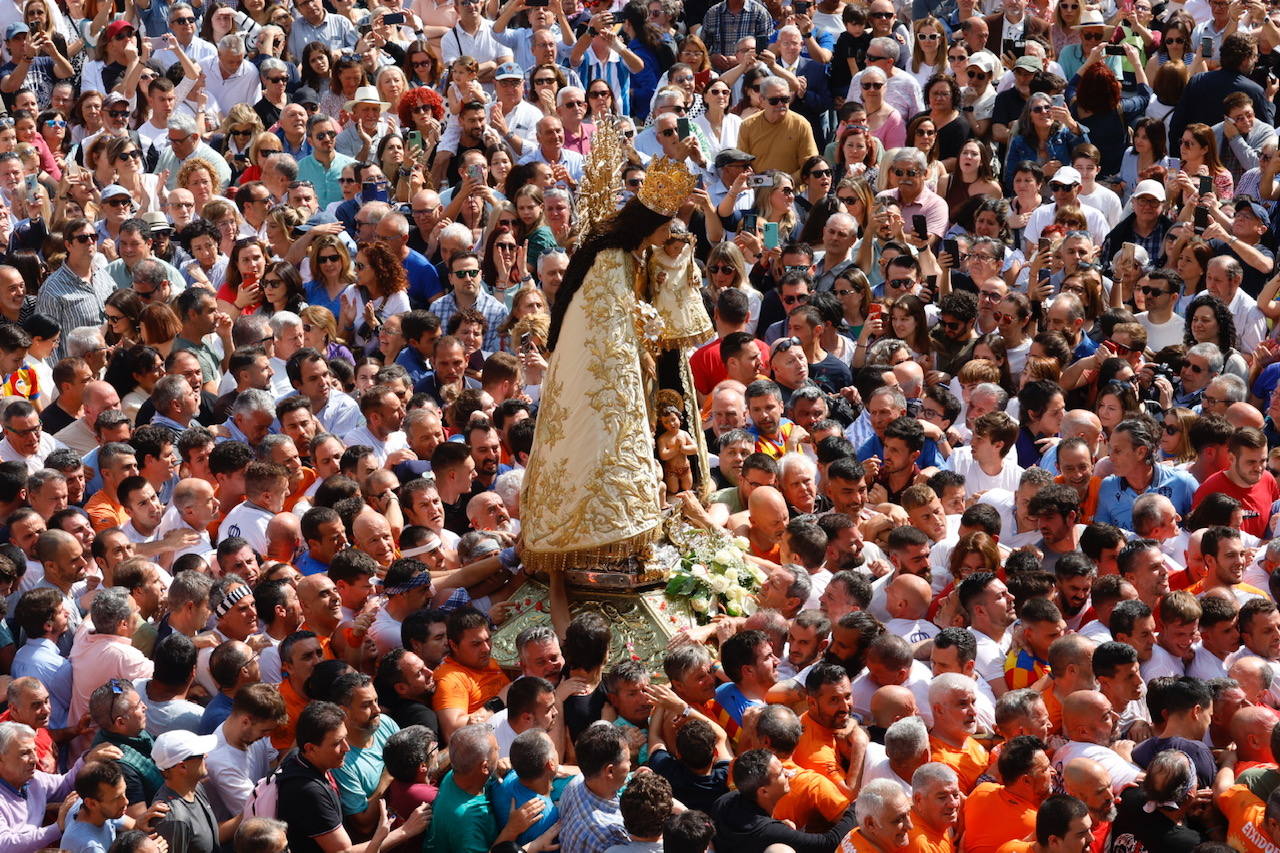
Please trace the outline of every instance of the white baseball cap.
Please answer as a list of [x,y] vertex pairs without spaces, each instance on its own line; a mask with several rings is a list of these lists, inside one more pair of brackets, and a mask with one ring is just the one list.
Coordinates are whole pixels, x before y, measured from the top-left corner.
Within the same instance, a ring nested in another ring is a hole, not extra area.
[[217,745],[217,735],[198,735],[190,731],[178,729],[162,733],[154,741],[151,752],[151,758],[159,770],[163,771],[171,768],[192,757],[208,755]]

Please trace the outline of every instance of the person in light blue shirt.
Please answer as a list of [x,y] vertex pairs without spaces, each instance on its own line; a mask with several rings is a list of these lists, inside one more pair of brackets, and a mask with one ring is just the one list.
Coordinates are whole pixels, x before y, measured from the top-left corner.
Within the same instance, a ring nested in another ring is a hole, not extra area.
[[56,640],[67,628],[68,618],[63,597],[57,589],[37,588],[24,593],[17,603],[16,619],[28,638],[25,644],[17,651],[11,666],[12,678],[32,677],[44,684],[49,691],[51,703],[50,728],[64,728],[72,693],[72,671],[70,661],[60,653]]
[[1103,480],[1099,490],[1098,509],[1093,522],[1112,524],[1126,530],[1132,530],[1132,510],[1134,502],[1141,494],[1156,493],[1168,497],[1178,513],[1185,516],[1190,510],[1193,496],[1199,485],[1194,477],[1185,471],[1157,464],[1158,434],[1145,420],[1127,419],[1115,426],[1110,441],[1110,457],[1114,473]]
[[132,828],[135,824],[134,820],[124,815],[127,804],[126,785],[122,771],[116,762],[92,762],[81,769],[75,780],[75,790],[81,799],[68,814],[65,830],[59,848],[73,853],[108,853],[119,832]]
[[559,761],[555,744],[543,729],[530,728],[516,736],[510,747],[510,758],[512,769],[503,780],[495,785],[491,800],[498,825],[505,825],[512,810],[535,798],[544,801],[544,808],[540,818],[515,840],[517,844],[524,845],[532,842],[559,820],[559,812],[554,800],[559,797],[553,786]]
[[387,741],[400,728],[389,715],[381,713],[372,679],[367,674],[351,672],[340,677],[332,684],[330,696],[345,710],[350,749],[341,766],[331,772],[338,785],[342,812],[358,821],[371,815],[376,820],[379,799],[371,797],[378,788],[384,770],[383,749]]

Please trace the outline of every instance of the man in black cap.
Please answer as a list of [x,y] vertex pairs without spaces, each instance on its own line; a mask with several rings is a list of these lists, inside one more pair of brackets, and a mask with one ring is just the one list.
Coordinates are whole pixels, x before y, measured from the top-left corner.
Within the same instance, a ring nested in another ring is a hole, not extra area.
[[1232,205],[1235,211],[1235,218],[1227,219],[1220,210],[1210,209],[1211,220],[1203,235],[1218,255],[1229,255],[1239,262],[1244,274],[1239,287],[1252,297],[1257,297],[1273,271],[1275,261],[1273,252],[1262,242],[1268,232],[1270,220],[1266,210],[1249,195],[1236,196]]
[[[713,204],[718,206],[725,197],[736,180],[743,174],[751,174],[755,156],[736,148],[727,148],[719,151],[714,160],[716,177],[707,188]],[[733,209],[748,209],[751,205],[752,192],[740,192]]]

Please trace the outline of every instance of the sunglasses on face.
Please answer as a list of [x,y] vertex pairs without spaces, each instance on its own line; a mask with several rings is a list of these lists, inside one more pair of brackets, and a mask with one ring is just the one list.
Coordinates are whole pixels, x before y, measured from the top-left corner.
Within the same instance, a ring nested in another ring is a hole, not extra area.
[[45,121],[45,126],[53,128],[66,128],[67,124],[66,120],[56,119],[50,119]]
[[809,173],[809,178],[817,178],[828,177],[832,175],[832,171],[829,169],[821,169],[819,170],[815,170]]
[[192,25],[196,23],[196,18],[191,16],[183,16],[185,17],[171,19],[171,24],[175,25],[186,26]]
[[1050,182],[1050,188],[1052,192],[1068,192],[1073,190],[1078,185],[1074,184],[1066,184],[1058,182]]
[[891,19],[894,17],[894,13],[890,12],[885,12],[874,12],[870,14],[870,18],[884,20]]
[[265,81],[270,84],[283,84],[287,82],[287,77],[283,76],[275,76],[271,77],[265,78]]
[[864,90],[871,90],[878,91],[884,88],[884,84],[877,82],[862,82],[860,87]]
[[904,278],[898,278],[885,281],[887,286],[894,289],[901,289],[903,290],[912,288],[915,283],[912,279]]
[[707,268],[708,273],[713,274],[731,274],[735,272],[735,267],[728,265],[708,265]]
[[96,239],[96,235],[93,233],[80,233],[82,234],[73,235],[70,239],[76,243],[85,244],[91,243]]
[[1083,33],[1081,36],[1082,40],[1089,41],[1100,41],[1105,37],[1105,33]]
[[114,314],[106,313],[104,315],[107,322],[113,323],[121,321],[125,319],[125,316],[121,314]]
[[809,300],[809,294],[794,294],[781,297],[781,301],[786,305],[807,304]]
[[1186,43],[1185,39],[1181,37],[1168,37],[1163,40],[1166,45],[1173,44],[1181,45]]
[[115,41],[122,41],[133,37],[134,33],[132,30],[125,30],[115,35],[112,40]]
[[916,169],[908,169],[906,170],[895,168],[893,170],[894,175],[899,178],[907,177],[914,178],[920,176],[920,170]]
[[136,159],[141,161],[142,157],[141,152],[137,150],[128,151],[122,152],[118,155],[117,160]]
[[1153,298],[1164,295],[1168,295],[1173,292],[1148,286],[1142,286],[1140,289],[1143,294],[1149,298]]
[[921,34],[917,35],[917,40],[922,41],[935,41],[939,40],[940,36],[939,34],[929,33],[931,34]]
[[1105,345],[1119,355],[1127,355],[1132,353],[1136,350],[1128,346],[1116,342],[1112,340],[1105,341]]
[[480,270],[476,269],[469,269],[467,270],[455,270],[452,274],[457,277],[467,279],[477,278],[480,274]]
[[572,100],[574,101],[566,101],[561,105],[564,107],[572,108],[583,107],[587,106],[585,101]]
[[319,256],[317,259],[318,263],[322,264],[331,263],[336,263],[341,260],[340,256],[335,254],[336,255],[329,255]]
[[320,131],[322,132],[317,132],[313,135],[316,140],[324,141],[336,139],[337,133],[336,131]]
[[121,197],[116,197],[104,202],[106,205],[113,206],[118,206],[122,207],[131,205],[131,201],[127,198]]
[[108,110],[108,115],[113,118],[120,119],[126,118],[129,114],[129,110],[116,110]]
[[643,179],[634,178],[626,180],[626,186],[632,188],[637,188],[642,185]]
[[854,205],[859,201],[856,197],[848,196],[837,196],[838,201],[847,206]]
[[1016,322],[1018,318],[1010,314],[1002,312],[994,312],[993,316],[997,323],[1012,324]]
[[1205,372],[1206,368],[1200,365],[1195,364],[1190,362],[1184,364],[1185,369],[1186,368],[1197,374]]
[[951,321],[939,319],[938,325],[947,330],[952,331],[956,331],[962,329],[965,325],[963,322],[954,320]]
[[588,93],[588,98],[596,98],[607,97],[611,96],[611,92],[607,90],[599,90]]
[[967,77],[970,79],[986,79],[987,75],[986,73],[979,70],[973,70],[971,69],[967,71]]
[[953,63],[962,62],[968,59],[968,54],[960,54],[958,55],[948,55],[948,60]]

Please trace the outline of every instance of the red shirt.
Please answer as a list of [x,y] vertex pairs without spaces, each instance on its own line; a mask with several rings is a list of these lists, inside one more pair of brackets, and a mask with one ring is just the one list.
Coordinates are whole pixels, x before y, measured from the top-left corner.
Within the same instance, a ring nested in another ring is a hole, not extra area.
[[1192,508],[1196,508],[1207,495],[1220,492],[1235,498],[1241,502],[1244,515],[1244,519],[1240,526],[1240,530],[1265,539],[1273,502],[1280,498],[1280,487],[1271,473],[1264,470],[1261,479],[1251,487],[1246,489],[1232,482],[1225,471],[1220,471],[1208,477],[1194,494]]
[[[721,338],[717,338],[696,350],[690,358],[690,367],[694,381],[695,389],[702,395],[710,394],[715,385],[727,378],[726,370],[720,355]],[[757,337],[755,342],[760,352],[763,364],[769,364],[769,346]]]

